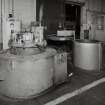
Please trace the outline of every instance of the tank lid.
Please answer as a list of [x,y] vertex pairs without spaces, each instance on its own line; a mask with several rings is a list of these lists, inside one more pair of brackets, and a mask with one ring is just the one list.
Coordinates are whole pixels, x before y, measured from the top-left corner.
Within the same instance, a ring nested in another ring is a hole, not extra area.
[[100,43],[100,41],[96,40],[74,40],[80,43]]

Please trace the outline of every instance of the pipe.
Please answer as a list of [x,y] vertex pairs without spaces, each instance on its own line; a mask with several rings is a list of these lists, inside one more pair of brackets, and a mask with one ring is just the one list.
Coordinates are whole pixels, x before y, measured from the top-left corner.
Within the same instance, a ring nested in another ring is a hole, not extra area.
[[14,0],[12,0],[12,14],[14,18]]
[[[2,9],[3,7],[2,6],[3,0],[1,0],[1,43],[3,43],[3,13]],[[1,49],[0,50],[4,47],[1,45]]]
[[43,19],[43,4],[41,4],[39,14],[39,19],[40,25],[41,27],[41,23]]

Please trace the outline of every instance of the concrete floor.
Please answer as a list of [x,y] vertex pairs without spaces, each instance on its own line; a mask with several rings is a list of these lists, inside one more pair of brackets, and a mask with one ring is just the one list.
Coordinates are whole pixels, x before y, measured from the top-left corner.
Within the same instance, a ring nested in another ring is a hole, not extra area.
[[82,94],[68,100],[67,100],[64,102],[58,105],[105,105],[105,83],[101,84],[100,85],[93,88],[86,92],[82,93]]

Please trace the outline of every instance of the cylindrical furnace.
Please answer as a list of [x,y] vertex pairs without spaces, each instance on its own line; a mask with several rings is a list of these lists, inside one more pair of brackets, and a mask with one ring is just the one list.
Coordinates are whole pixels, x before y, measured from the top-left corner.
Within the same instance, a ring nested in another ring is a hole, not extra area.
[[81,69],[86,70],[93,71],[91,70],[97,71],[95,70],[100,70],[102,66],[102,46],[100,42],[95,40],[76,40],[75,42],[74,40],[74,45],[73,56],[74,54],[73,58],[74,66]]

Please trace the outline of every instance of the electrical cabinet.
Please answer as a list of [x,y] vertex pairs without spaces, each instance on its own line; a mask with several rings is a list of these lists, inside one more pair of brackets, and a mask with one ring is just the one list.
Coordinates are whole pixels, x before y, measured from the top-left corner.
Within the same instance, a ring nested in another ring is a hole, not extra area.
[[67,81],[67,53],[65,52],[60,52],[62,53],[57,53],[54,58],[55,60],[54,61],[55,67],[54,78],[55,76],[54,80],[54,84],[58,85],[59,84],[65,81],[66,79]]

